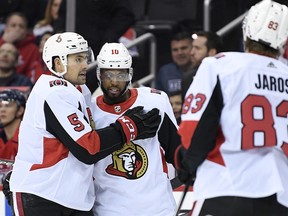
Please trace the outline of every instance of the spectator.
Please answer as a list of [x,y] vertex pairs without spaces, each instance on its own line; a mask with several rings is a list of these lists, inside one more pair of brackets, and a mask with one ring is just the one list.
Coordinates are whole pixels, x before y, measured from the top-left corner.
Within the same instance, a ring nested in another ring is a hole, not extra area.
[[213,32],[205,31],[201,31],[194,33],[192,36],[193,39],[191,53],[191,59],[193,68],[194,69],[189,72],[185,74],[184,74],[183,78],[182,87],[182,97],[184,98],[185,94],[193,80],[194,76],[195,76],[199,66],[204,58],[209,56],[213,56],[218,53],[223,51],[223,42],[220,36]]
[[22,74],[30,78],[32,74],[29,74],[29,69],[34,62],[35,61],[40,60],[40,56],[38,50],[38,48],[35,43],[35,38],[33,34],[28,33],[27,25],[27,21],[25,15],[19,12],[16,12],[11,14],[7,17],[5,29],[3,34],[0,40],[0,45],[6,42],[13,43],[17,47],[19,54],[18,67],[17,65],[16,71],[20,74]]
[[[19,199],[23,201],[12,203],[15,215],[38,215],[44,216],[59,215],[76,216],[93,216],[92,209],[95,198],[92,175],[94,164],[104,156],[122,147],[124,143],[129,142],[138,136],[144,138],[152,136],[156,133],[160,120],[159,111],[155,109],[144,114],[141,107],[132,109],[111,125],[101,130],[96,131],[93,122],[89,106],[91,102],[91,95],[85,84],[88,59],[88,45],[86,40],[78,34],[70,32],[55,34],[48,39],[44,45],[43,58],[52,75],[43,75],[38,79],[29,96],[26,105],[25,113],[19,129],[19,146],[11,177],[11,190],[13,194],[13,200]],[[131,125],[135,130],[130,130]]]
[[18,150],[18,132],[19,128],[25,109],[26,99],[24,95],[20,90],[14,89],[7,89],[0,92],[0,121],[1,125],[0,138],[0,159],[14,160]]
[[185,32],[180,32],[173,36],[170,43],[171,49],[171,55],[173,61],[161,67],[156,77],[156,88],[165,92],[169,95],[171,93],[175,91],[181,91],[181,84],[184,74],[188,73],[192,70],[192,64],[190,54],[192,46],[192,40],[191,35]]
[[33,85],[29,78],[21,74],[17,74],[16,68],[18,61],[18,56],[19,56],[17,48],[11,43],[3,43],[0,47],[0,86],[27,86],[31,89]]
[[195,201],[191,215],[252,216],[288,216],[288,165],[287,120],[288,106],[287,95],[288,67],[277,59],[288,36],[288,7],[269,0],[264,0],[251,7],[243,22],[244,52],[224,52],[212,57],[205,58],[201,64],[193,82],[187,92],[182,112],[182,121],[179,127],[179,134],[181,135],[182,145],[175,154],[177,169],[186,174],[179,179],[188,184],[193,184],[193,196]]
[[[26,99],[23,93],[16,89],[7,89],[0,92],[0,122],[1,126],[0,133],[0,160],[5,161],[13,162],[17,153],[18,149],[18,136],[19,126],[23,116],[25,108]],[[4,177],[8,172],[12,170],[12,164],[5,164],[0,163],[0,185],[2,185],[2,181]]]
[[97,58],[98,67],[97,71],[97,75],[103,94],[92,101],[92,112],[96,118],[94,120],[98,129],[105,127],[113,122],[128,109],[137,106],[143,106],[145,111],[157,107],[160,111],[161,119],[161,123],[156,135],[148,139],[140,139],[128,142],[121,148],[111,153],[95,164],[94,172],[96,199],[94,207],[94,215],[109,216],[129,215],[146,216],[150,215],[157,216],[170,216],[174,215],[176,205],[172,192],[172,188],[168,176],[168,170],[166,162],[173,164],[173,158],[174,152],[180,142],[177,132],[177,123],[167,96],[164,92],[146,87],[134,88],[129,88],[132,78],[132,58],[125,46],[120,43],[106,43],[102,48]]
[[46,7],[44,19],[41,20],[37,22],[33,29],[33,34],[36,36],[37,40],[38,41],[44,33],[49,32],[55,32],[55,33],[64,31],[65,25],[64,20],[59,15],[59,11],[61,4],[62,0],[49,0],[47,5]]
[[177,121],[178,126],[181,122],[181,118],[182,104],[183,103],[182,98],[182,92],[180,91],[174,91],[176,92],[172,92],[169,96],[169,100],[173,110],[174,115]]

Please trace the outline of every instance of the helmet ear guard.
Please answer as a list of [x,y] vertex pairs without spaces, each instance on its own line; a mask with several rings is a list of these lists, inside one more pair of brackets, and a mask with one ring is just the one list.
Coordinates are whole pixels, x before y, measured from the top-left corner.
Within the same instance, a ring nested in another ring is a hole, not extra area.
[[[60,77],[62,77],[67,71],[67,57],[69,54],[73,54],[83,52],[88,52],[89,50],[87,41],[80,35],[76,33],[72,32],[65,32],[63,33],[59,33],[55,34],[48,38],[44,45],[43,52],[42,56],[43,60],[50,71],[54,74]],[[56,72],[53,68],[52,69],[53,65],[52,58],[58,55],[62,63],[65,67],[64,72]],[[93,52],[91,55],[91,59],[94,58]]]
[[247,37],[253,40],[264,44],[270,47],[278,50],[284,45],[287,39],[288,35],[288,9],[286,6],[270,0],[263,0],[251,7],[247,15],[244,19],[242,27],[243,31],[243,38],[245,42]]
[[95,61],[95,58],[94,53],[91,47],[89,45],[88,50],[88,64],[89,64]]

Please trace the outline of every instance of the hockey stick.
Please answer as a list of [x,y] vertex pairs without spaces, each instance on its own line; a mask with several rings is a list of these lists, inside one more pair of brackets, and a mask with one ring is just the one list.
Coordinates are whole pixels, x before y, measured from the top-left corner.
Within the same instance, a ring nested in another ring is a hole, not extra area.
[[186,195],[188,191],[189,187],[189,184],[186,184],[183,192],[182,195],[181,199],[178,205],[177,210],[175,214],[175,216],[179,216],[178,215],[180,211]]

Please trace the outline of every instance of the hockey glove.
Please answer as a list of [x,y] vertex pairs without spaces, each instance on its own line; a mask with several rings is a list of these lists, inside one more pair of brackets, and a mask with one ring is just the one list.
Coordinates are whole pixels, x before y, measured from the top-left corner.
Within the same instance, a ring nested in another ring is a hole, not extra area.
[[159,114],[159,110],[155,108],[145,114],[143,111],[143,107],[142,106],[138,106],[128,110],[120,117],[116,120],[115,124],[111,125],[115,127],[122,133],[122,137],[124,137],[126,143],[128,143],[133,140],[136,139],[142,139],[149,138],[155,136],[157,130],[161,120],[161,118]]
[[11,207],[12,199],[12,192],[10,190],[10,183],[9,185],[11,175],[12,173],[12,171],[8,172],[5,176],[2,181],[3,187],[3,192],[5,196],[8,201],[8,203]]
[[175,154],[175,166],[177,173],[178,178],[182,183],[186,185],[191,185],[191,187],[194,183],[196,175],[196,172],[192,173],[187,169],[183,163],[183,161],[185,154],[187,150],[182,146],[180,146],[176,149]]

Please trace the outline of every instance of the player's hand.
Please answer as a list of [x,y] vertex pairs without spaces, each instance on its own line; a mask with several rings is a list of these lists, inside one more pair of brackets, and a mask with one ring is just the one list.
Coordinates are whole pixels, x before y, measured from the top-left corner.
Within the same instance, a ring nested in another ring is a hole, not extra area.
[[133,140],[136,139],[142,139],[149,138],[155,136],[157,130],[161,120],[161,118],[159,114],[159,110],[155,108],[150,111],[146,113],[143,112],[143,108],[142,106],[138,106],[128,110],[120,117],[119,117],[115,123],[115,126],[121,131],[125,138],[126,143],[128,143]]
[[2,181],[3,187],[3,192],[5,196],[8,201],[8,203],[11,207],[12,197],[12,192],[10,190],[10,179],[12,172],[13,171],[11,171],[7,173],[4,177]]
[[186,151],[188,151],[182,146],[180,146],[176,149],[175,154],[175,166],[177,173],[178,178],[182,183],[186,185],[191,185],[191,187],[194,183],[196,175],[196,172],[191,172],[187,169],[183,163],[183,160],[185,156]]

